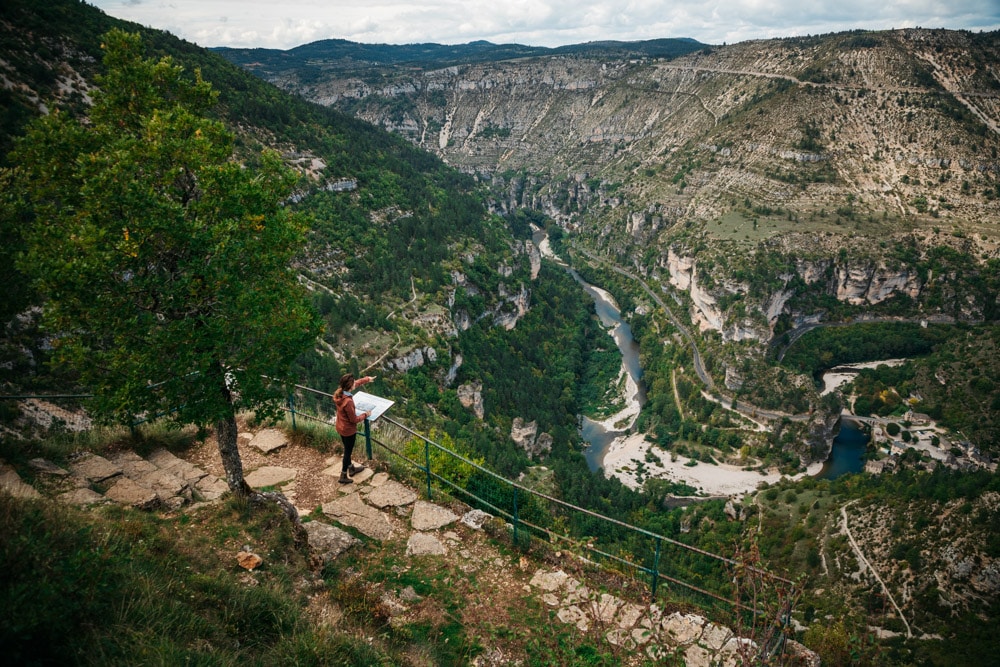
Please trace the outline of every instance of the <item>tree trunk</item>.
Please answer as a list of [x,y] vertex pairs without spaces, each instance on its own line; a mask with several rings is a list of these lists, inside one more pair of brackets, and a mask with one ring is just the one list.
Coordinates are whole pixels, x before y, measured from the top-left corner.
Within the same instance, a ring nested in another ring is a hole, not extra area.
[[253,491],[246,482],[244,476],[242,462],[239,454],[237,442],[237,427],[235,415],[231,414],[227,417],[217,421],[215,425],[218,446],[228,485],[230,489],[236,497],[247,498]]

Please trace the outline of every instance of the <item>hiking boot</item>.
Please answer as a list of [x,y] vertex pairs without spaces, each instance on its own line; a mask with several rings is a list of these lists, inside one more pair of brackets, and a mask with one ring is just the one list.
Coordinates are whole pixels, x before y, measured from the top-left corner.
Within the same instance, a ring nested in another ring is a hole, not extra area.
[[363,465],[357,464],[352,464],[348,471],[351,476],[359,473],[365,470],[367,468]]
[[340,476],[338,482],[341,484],[350,484],[354,481],[349,477],[347,472],[343,471]]

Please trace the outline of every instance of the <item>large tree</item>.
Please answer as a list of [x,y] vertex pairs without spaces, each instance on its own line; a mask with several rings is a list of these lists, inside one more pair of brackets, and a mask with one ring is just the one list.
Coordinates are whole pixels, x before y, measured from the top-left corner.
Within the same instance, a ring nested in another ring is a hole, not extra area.
[[296,178],[272,152],[235,160],[233,137],[220,122],[207,117],[216,95],[198,72],[189,75],[169,59],[147,60],[139,36],[114,30],[103,37],[105,73],[99,79],[89,117],[80,121],[56,112],[34,123],[13,150],[10,180],[22,195],[27,249],[18,266],[34,278],[58,362],[72,365],[96,395],[92,409],[107,421],[128,422],[138,416],[166,416],[184,424],[214,425],[229,487],[235,494],[249,495],[237,446],[236,414],[252,410],[265,417],[277,415],[291,361],[314,341],[321,328],[290,265],[304,239],[305,223],[285,206]]

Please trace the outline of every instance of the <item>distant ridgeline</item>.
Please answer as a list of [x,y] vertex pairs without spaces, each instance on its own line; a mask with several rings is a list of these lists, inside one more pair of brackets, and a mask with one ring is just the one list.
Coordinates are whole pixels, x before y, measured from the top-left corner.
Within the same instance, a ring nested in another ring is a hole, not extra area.
[[477,41],[458,45],[446,45],[431,43],[399,45],[358,43],[340,39],[322,40],[286,50],[254,48],[215,47],[211,49],[230,61],[255,72],[271,72],[295,71],[299,77],[310,78],[305,72],[314,71],[313,78],[336,72],[353,77],[386,65],[416,67],[428,70],[466,64],[548,56],[574,56],[597,59],[612,58],[671,58],[707,47],[693,39],[677,39],[660,39],[630,42],[602,41],[551,48]]

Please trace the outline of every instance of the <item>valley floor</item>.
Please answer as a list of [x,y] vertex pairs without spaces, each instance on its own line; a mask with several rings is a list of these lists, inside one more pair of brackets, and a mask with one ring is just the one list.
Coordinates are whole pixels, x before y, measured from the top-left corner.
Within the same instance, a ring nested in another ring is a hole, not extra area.
[[[617,438],[612,444],[604,459],[605,475],[618,477],[624,484],[634,489],[641,487],[640,478],[660,478],[675,482],[683,482],[710,496],[727,496],[740,495],[755,491],[761,483],[773,484],[788,477],[774,470],[768,471],[747,470],[730,464],[710,464],[699,462],[695,465],[687,465],[691,460],[685,457],[660,451],[647,458],[653,444],[647,441],[644,434],[633,434]],[[820,462],[811,464],[807,470],[790,478],[797,479],[818,474],[824,465]]]

